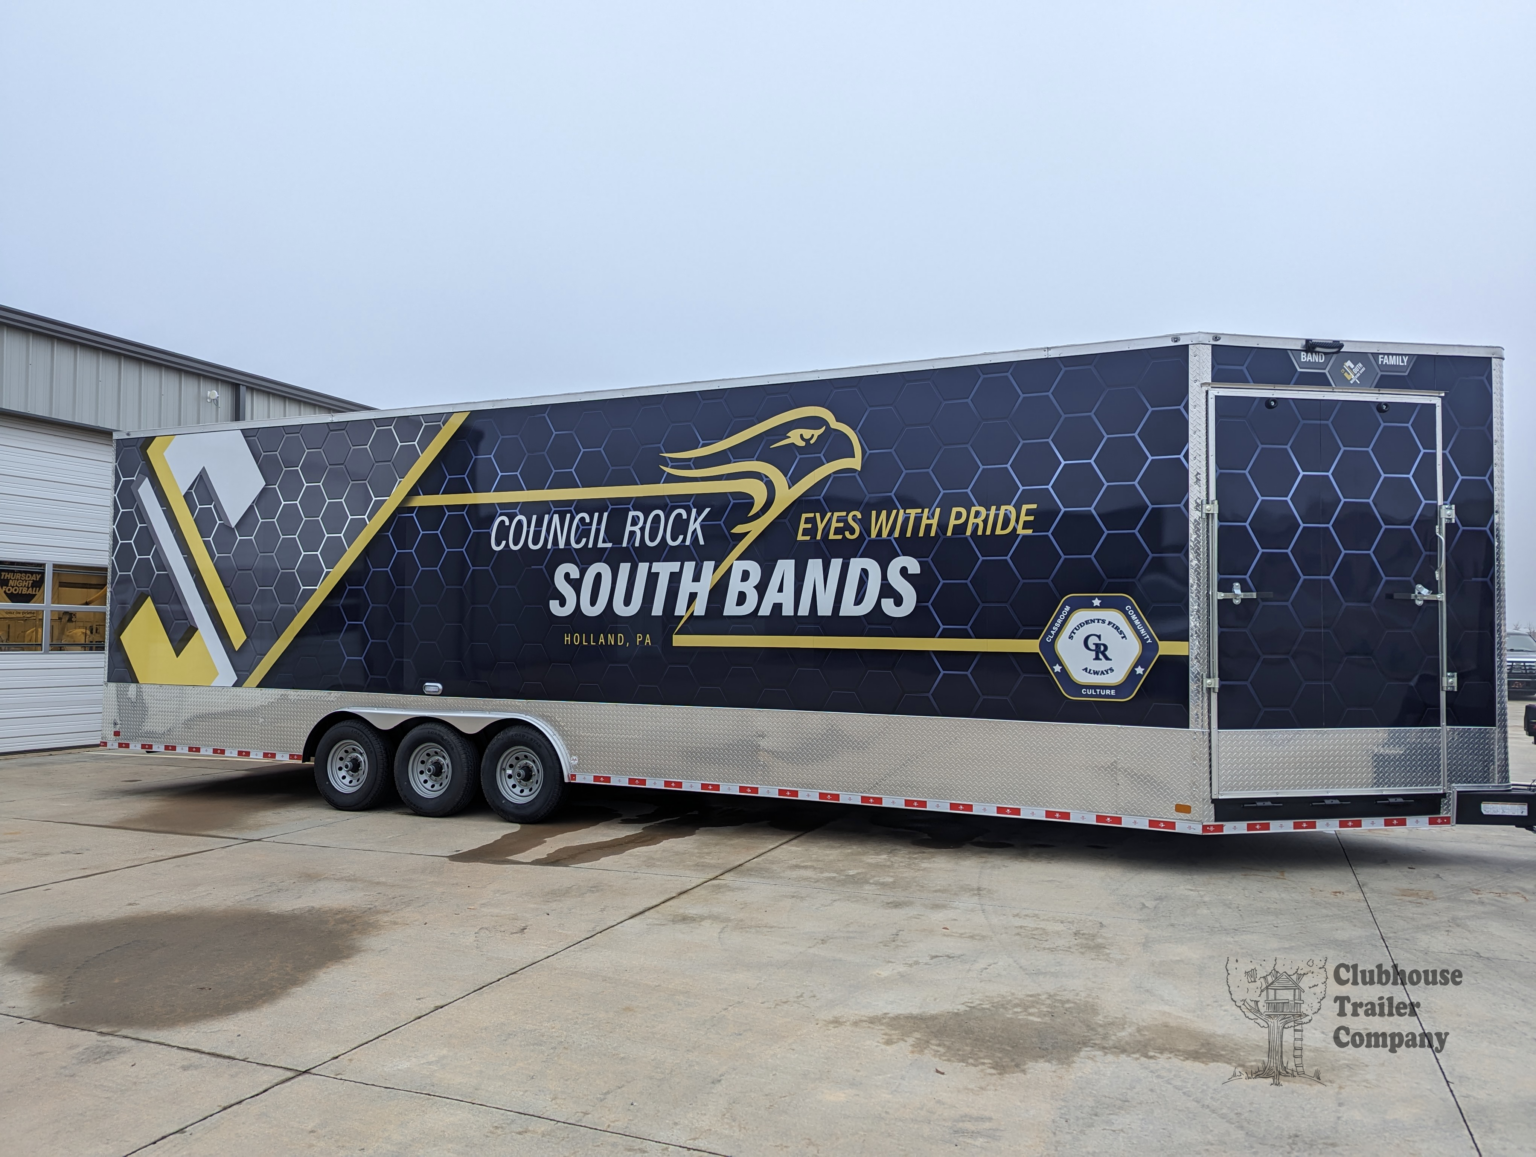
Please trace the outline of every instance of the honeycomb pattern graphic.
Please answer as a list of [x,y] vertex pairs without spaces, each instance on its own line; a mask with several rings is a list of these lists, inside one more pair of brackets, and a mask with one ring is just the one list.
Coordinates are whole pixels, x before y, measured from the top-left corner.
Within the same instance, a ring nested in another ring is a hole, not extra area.
[[[188,506],[248,637],[237,651],[223,640],[241,680],[250,673],[442,427],[444,415],[313,423],[249,428],[243,433],[266,484],[236,525],[226,522],[204,475],[198,475],[187,494]],[[194,627],[138,502],[138,483],[151,472],[144,455],[148,438],[119,442],[116,466],[117,498],[112,577],[112,637],[141,592],[149,592],[173,641],[179,641]],[[113,647],[109,679],[132,682],[132,671],[119,647]]]
[[1437,472],[1435,407],[1353,401],[1219,396],[1215,402],[1216,493],[1219,505],[1218,584],[1269,595],[1258,602],[1218,605],[1218,645],[1222,683],[1218,719],[1224,729],[1438,725],[1438,607],[1391,599],[1390,592],[1410,592],[1416,582],[1435,589]]
[[[422,495],[661,482],[664,452],[695,449],[799,406],[824,406],[856,431],[866,451],[861,470],[834,473],[775,521],[744,555],[769,573],[776,558],[870,558],[884,566],[901,553],[921,560],[917,607],[909,616],[782,620],[723,617],[724,579],[684,633],[776,633],[1035,638],[1065,594],[1100,591],[1130,594],[1163,640],[1187,640],[1188,369],[1183,346],[791,383],[510,407],[472,413],[422,479]],[[1035,654],[672,646],[673,606],[653,617],[649,600],[634,617],[555,618],[548,610],[557,565],[655,562],[664,550],[619,545],[624,511],[666,507],[666,498],[519,505],[528,514],[612,508],[609,550],[492,551],[491,520],[511,507],[405,507],[371,545],[266,679],[265,685],[414,692],[431,680],[450,694],[1098,722],[1187,727],[1187,667],[1179,658],[1157,663],[1136,698],[1126,703],[1081,702],[1064,698]],[[864,538],[854,542],[795,540],[803,515],[883,509],[984,507],[1033,503],[1034,534]],[[664,548],[667,561],[720,562],[749,506],[744,499],[715,495],[671,500],[709,508],[703,546]],[[791,462],[798,472],[839,455],[831,436],[801,450],[742,445],[741,456]],[[626,643],[567,642],[572,633]]]
[[[1249,529],[1252,544],[1226,525],[1227,499],[1217,492],[1223,509],[1219,554],[1222,585],[1244,575],[1280,596],[1293,572],[1306,618],[1293,605],[1294,628],[1280,608],[1224,605],[1218,626],[1242,622],[1242,637],[1229,644],[1224,630],[1218,633],[1223,679],[1219,717],[1221,727],[1438,725],[1433,609],[1379,597],[1419,582],[1433,590],[1433,512],[1408,508],[1434,499],[1428,407],[1408,407],[1416,416],[1403,422],[1397,406],[1380,416],[1368,405],[1365,413],[1382,421],[1370,444],[1359,445],[1367,426],[1350,410],[1337,419],[1295,415],[1319,439],[1295,454],[1295,443],[1261,445],[1248,469],[1251,487],[1265,511]],[[1457,509],[1457,522],[1447,528],[1448,665],[1459,677],[1459,690],[1447,695],[1447,723],[1466,726],[1495,726],[1495,576],[1492,369],[1490,358],[1419,354],[1407,375],[1382,375],[1377,390],[1441,392],[1442,492]],[[1326,374],[1298,372],[1285,350],[1215,346],[1212,377],[1219,382],[1330,387]],[[1279,649],[1292,632],[1306,644],[1289,665],[1280,660]],[[1260,491],[1259,482],[1276,491],[1296,471],[1288,505]],[[1334,693],[1320,694],[1314,683],[1332,669],[1342,673]],[[1373,495],[1380,517],[1370,516],[1361,495],[1380,473]],[[1341,446],[1332,466],[1321,465],[1332,449],[1327,427]],[[1277,545],[1294,521],[1297,531],[1288,549]],[[1242,570],[1243,552],[1258,549],[1252,569]],[[1291,467],[1283,464],[1282,449],[1291,449]],[[1247,684],[1230,690],[1228,679]]]
[[150,470],[142,450],[149,439],[119,440],[115,447],[114,480],[115,484],[113,542],[109,565],[108,681],[134,682],[134,675],[117,640],[122,623],[142,594],[148,594],[156,605],[171,641],[178,647],[195,627],[139,505],[138,486]]

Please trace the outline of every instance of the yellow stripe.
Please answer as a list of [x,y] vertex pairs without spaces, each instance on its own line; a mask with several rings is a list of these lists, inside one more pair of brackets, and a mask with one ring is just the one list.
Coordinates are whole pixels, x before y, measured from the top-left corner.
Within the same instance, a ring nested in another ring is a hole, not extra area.
[[179,485],[164,458],[165,450],[173,439],[173,435],[156,437],[150,443],[146,455],[166,497],[194,564],[234,648],[238,650],[246,642],[247,634],[219,577]]
[[[978,639],[954,637],[924,638],[880,636],[824,636],[810,635],[770,636],[748,635],[674,635],[671,642],[676,646],[861,650],[899,650],[922,651],[1039,653],[1039,639]],[[1165,642],[1160,645],[1160,655],[1188,655],[1188,642]]]
[[755,479],[723,479],[682,483],[622,485],[603,487],[583,487],[474,493],[457,493],[413,496],[402,505],[413,507],[512,504],[527,502],[549,502],[714,493],[741,493],[757,499],[766,499],[766,485]]
[[279,638],[242,685],[249,687],[258,686],[299,632],[371,541],[403,502],[408,491],[414,486],[454,433],[468,416],[468,412],[459,412],[451,415],[426,449],[419,457],[335,566],[325,577]]
[[673,635],[672,642],[677,646],[862,650],[972,651],[1038,653],[1038,640],[996,640],[953,637],[925,638],[878,636],[829,636],[807,635],[773,636],[743,635]]

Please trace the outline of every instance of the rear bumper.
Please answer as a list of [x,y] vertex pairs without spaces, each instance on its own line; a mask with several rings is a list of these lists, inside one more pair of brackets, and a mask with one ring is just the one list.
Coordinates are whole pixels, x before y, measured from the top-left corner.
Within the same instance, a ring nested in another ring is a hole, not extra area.
[[1532,828],[1536,821],[1536,786],[1521,786],[1469,788],[1456,788],[1454,814],[1457,825],[1496,825]]

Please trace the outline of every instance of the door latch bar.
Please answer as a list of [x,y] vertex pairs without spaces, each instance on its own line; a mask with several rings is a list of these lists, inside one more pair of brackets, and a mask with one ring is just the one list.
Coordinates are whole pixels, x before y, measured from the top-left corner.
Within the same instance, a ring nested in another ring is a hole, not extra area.
[[1270,599],[1274,597],[1273,592],[1267,591],[1243,591],[1238,583],[1234,582],[1229,592],[1217,591],[1215,595],[1217,600],[1229,600],[1238,605],[1245,600],[1255,600]]
[[1390,597],[1394,600],[1413,601],[1416,606],[1422,607],[1426,601],[1433,602],[1443,602],[1445,597],[1443,593],[1432,592],[1420,583],[1416,583],[1412,593],[1399,592],[1393,593]]

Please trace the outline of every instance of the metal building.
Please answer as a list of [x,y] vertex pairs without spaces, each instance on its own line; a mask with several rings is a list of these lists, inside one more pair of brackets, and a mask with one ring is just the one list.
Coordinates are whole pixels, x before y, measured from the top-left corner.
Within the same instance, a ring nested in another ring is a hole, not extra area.
[[224,422],[355,411],[367,406],[0,305],[0,647],[0,752],[97,743],[102,704],[113,431],[147,427],[188,427]]

